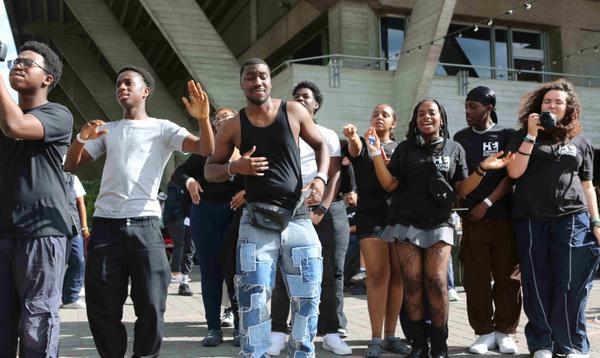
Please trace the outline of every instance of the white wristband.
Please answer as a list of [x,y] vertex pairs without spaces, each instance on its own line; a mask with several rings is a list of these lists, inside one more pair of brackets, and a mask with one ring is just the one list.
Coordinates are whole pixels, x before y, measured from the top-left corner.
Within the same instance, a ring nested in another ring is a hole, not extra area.
[[79,143],[84,144],[88,142],[90,140],[88,139],[85,140],[80,137],[80,133],[78,133],[76,137],[76,139]]
[[493,203],[490,199],[486,197],[483,201],[483,202],[489,207],[487,208],[492,207]]
[[535,142],[537,137],[533,136],[529,134],[527,134],[526,137],[528,139]]
[[370,157],[373,158],[378,157],[376,156],[381,156],[381,150],[378,150],[370,152]]

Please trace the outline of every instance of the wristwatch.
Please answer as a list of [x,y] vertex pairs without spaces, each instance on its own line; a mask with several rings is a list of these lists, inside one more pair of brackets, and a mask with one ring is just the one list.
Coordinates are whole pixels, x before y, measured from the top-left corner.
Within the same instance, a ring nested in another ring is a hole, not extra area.
[[328,212],[328,208],[323,205],[324,204],[320,204],[316,206],[315,205],[314,210],[318,210],[324,214],[326,214]]
[[326,174],[322,172],[318,172],[315,177],[314,179],[318,179],[317,178],[323,181],[325,185],[327,185],[328,179],[327,175]]

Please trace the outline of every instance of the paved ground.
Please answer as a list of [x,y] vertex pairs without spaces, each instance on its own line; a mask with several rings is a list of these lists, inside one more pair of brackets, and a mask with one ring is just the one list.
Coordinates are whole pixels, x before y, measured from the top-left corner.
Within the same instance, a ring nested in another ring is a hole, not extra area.
[[[235,357],[240,350],[231,344],[231,329],[225,329],[226,342],[215,348],[206,348],[201,346],[201,340],[207,331],[200,293],[200,285],[197,279],[190,284],[195,294],[192,298],[177,296],[177,285],[171,285],[167,303],[165,340],[163,345],[161,357]],[[85,310],[61,310],[61,357],[98,357],[88,326]],[[366,296],[356,296],[346,295],[345,308],[349,323],[347,343],[353,348],[354,356],[362,356],[371,333],[366,306]],[[449,325],[450,336],[449,343],[451,356],[469,355],[466,348],[475,338],[468,324],[464,293],[459,293],[461,301],[451,303]],[[588,304],[587,315],[589,324],[588,329],[593,351],[591,357],[600,357],[600,323],[595,319],[600,313],[600,281],[596,281]],[[131,355],[133,322],[135,318],[131,301],[128,300],[125,308],[124,317],[129,334],[129,346],[128,355]],[[527,353],[523,329],[526,319],[523,314],[516,337],[521,353]],[[317,357],[336,357],[321,348],[321,338],[317,338]],[[529,355],[523,354],[519,357],[526,357]],[[399,327],[397,332],[401,335]]]

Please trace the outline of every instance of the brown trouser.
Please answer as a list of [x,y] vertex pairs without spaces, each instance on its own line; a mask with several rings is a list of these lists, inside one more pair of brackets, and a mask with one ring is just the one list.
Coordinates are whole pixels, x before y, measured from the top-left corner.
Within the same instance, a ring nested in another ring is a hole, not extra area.
[[473,221],[463,218],[463,235],[459,257],[464,266],[464,286],[467,297],[467,308],[469,323],[477,335],[487,334],[496,331],[507,334],[514,333],[518,324],[522,303],[520,282],[509,277],[518,263],[518,250],[513,226],[511,221],[507,219],[485,219],[478,221]]

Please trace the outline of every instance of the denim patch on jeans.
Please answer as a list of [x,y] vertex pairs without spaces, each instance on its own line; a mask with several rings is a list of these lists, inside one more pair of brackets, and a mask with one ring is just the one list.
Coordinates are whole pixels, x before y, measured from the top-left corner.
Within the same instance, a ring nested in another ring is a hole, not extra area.
[[315,357],[313,342],[317,329],[319,298],[321,290],[322,268],[321,246],[310,219],[293,219],[285,230],[281,232],[255,227],[249,224],[247,213],[244,209],[239,230],[237,272],[235,281],[240,313],[240,328],[243,350],[242,357],[264,357],[270,342],[271,321],[267,306],[275,281],[276,268],[278,263],[285,275],[286,284],[292,303],[292,332],[288,346],[288,356],[293,357]]

